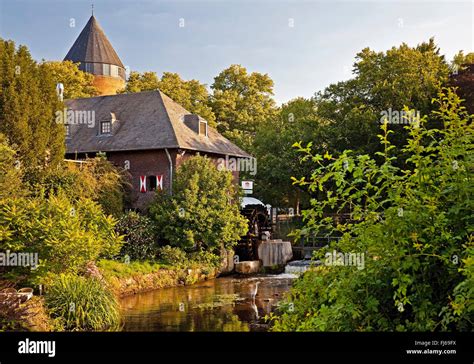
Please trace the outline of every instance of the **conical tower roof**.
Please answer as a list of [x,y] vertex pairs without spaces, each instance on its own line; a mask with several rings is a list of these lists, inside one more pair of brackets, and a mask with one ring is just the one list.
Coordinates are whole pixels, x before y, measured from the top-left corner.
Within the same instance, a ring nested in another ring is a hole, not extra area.
[[87,63],[102,63],[116,65],[120,67],[125,68],[123,64],[94,16],[92,15],[84,28],[63,60],[69,60],[74,62]]

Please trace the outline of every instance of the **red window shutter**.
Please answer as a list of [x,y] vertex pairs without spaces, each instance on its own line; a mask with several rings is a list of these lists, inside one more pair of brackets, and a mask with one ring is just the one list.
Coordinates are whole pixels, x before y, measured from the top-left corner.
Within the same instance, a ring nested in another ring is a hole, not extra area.
[[162,190],[163,188],[163,175],[157,175],[156,178],[157,182],[157,186],[156,189]]
[[146,188],[146,176],[140,176],[140,191],[141,193],[145,193],[147,191]]

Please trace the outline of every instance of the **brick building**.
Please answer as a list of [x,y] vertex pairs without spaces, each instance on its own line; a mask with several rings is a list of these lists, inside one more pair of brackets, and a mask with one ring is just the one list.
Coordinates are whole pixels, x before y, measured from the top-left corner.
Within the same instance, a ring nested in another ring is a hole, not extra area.
[[[125,80],[125,71],[122,63],[94,17],[92,16],[69,52],[65,59],[80,63],[80,69],[93,74],[96,80],[96,87],[100,88],[102,96],[70,100],[66,100],[67,113],[66,136],[66,159],[81,159],[94,156],[97,152],[105,152],[108,159],[116,165],[124,168],[130,173],[132,189],[132,207],[142,209],[151,201],[156,190],[165,189],[172,193],[173,176],[181,162],[198,153],[208,156],[217,162],[219,158],[248,159],[249,155],[221,135],[214,129],[208,126],[207,121],[197,115],[190,113],[159,90],[127,94],[115,94],[117,89],[123,88]],[[234,177],[238,182],[238,171],[234,171]]]
[[[66,159],[80,159],[93,156],[98,152],[105,152],[108,159],[116,165],[127,169],[131,176],[133,207],[142,208],[151,200],[156,189],[166,189],[172,192],[172,178],[178,166],[187,158],[198,153],[208,156],[217,162],[218,158],[250,158],[250,156],[221,135],[215,130],[207,125],[207,121],[197,115],[190,113],[160,91],[143,92],[69,100],[65,102],[69,112],[76,112],[75,116],[70,118],[67,128],[66,144],[67,150]],[[234,176],[238,181],[238,171],[234,171]]]

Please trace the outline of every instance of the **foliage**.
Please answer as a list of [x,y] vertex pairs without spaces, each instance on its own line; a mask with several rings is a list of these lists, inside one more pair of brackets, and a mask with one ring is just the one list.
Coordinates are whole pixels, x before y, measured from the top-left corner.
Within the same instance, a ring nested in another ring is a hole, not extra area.
[[156,234],[154,226],[151,220],[147,217],[134,212],[128,212],[120,218],[115,228],[118,234],[124,236],[124,240],[125,242],[119,254],[124,257],[127,256],[133,260],[144,260],[156,258],[158,248]]
[[263,74],[256,72],[248,73],[245,67],[238,65],[232,65],[221,72],[214,78],[214,82],[211,86],[213,92],[210,104],[218,122],[218,131],[245,149],[249,149],[252,143],[255,133],[263,122],[268,119],[274,117],[276,110],[275,103],[272,97],[274,84],[271,78],[267,74]]
[[59,320],[65,330],[80,331],[88,331],[92,330],[96,331],[115,330],[119,329],[120,318],[119,305],[114,295],[103,283],[96,279],[92,278],[87,278],[70,274],[61,274],[50,279],[51,283],[47,288],[47,292],[45,302],[51,316]]
[[465,56],[462,51],[455,56],[452,64],[453,72],[450,79],[450,86],[457,88],[456,92],[464,101],[464,105],[469,113],[474,114],[474,53],[470,53]]
[[71,61],[48,61],[50,62],[44,62],[45,69],[51,74],[55,84],[62,83],[64,87],[64,99],[70,99],[92,97],[98,95],[98,90],[93,84],[94,77],[91,73],[84,72],[79,69],[79,63],[74,63]]
[[43,188],[47,194],[51,193],[55,194],[59,191],[63,191],[70,198],[75,201],[81,198],[89,198],[101,205],[105,213],[118,217],[122,215],[124,207],[125,193],[128,186],[125,171],[118,168],[113,165],[103,156],[100,155],[94,158],[89,158],[79,164],[71,162],[67,162],[46,174],[42,179],[37,182],[36,188],[39,189]]
[[[94,261],[100,256],[113,257],[120,251],[122,240],[114,231],[115,220],[104,215],[99,206],[91,200],[81,199],[75,202],[70,201],[62,192],[57,195],[51,195],[47,198],[41,196],[33,198],[15,198],[0,200],[0,251],[37,253],[39,257],[39,267],[29,273],[35,276],[44,276],[46,272],[60,273],[65,272],[77,272],[83,269],[89,261]],[[18,272],[23,272],[24,269],[17,268]]]
[[452,71],[454,72],[464,70],[466,66],[470,64],[474,64],[474,52],[473,52],[466,54],[465,55],[463,51],[459,51],[453,58],[452,65],[451,63]]
[[176,267],[184,267],[189,264],[189,262],[185,252],[178,247],[174,247],[166,245],[158,249],[158,255],[160,260],[171,266]]
[[150,216],[155,221],[160,238],[166,241],[171,245],[180,247],[185,250],[197,250],[204,249],[219,255],[221,247],[230,248],[246,233],[247,221],[240,214],[237,186],[233,182],[232,174],[228,171],[219,171],[209,158],[200,156],[195,156],[186,160],[177,170],[172,196],[163,193],[157,194],[155,200],[150,207]]
[[[306,224],[299,234],[322,233],[342,235],[342,239],[317,253],[315,259],[325,261],[326,253],[336,250],[343,253],[365,253],[365,265],[361,268],[325,265],[308,272],[296,283],[286,304],[282,308],[283,315],[275,320],[274,330],[323,331],[407,331],[472,330],[473,263],[472,259],[473,243],[474,206],[472,201],[473,137],[472,119],[460,105],[460,100],[452,90],[448,89],[439,94],[433,118],[438,118],[444,125],[443,129],[429,128],[425,118],[406,128],[409,135],[404,151],[408,157],[405,163],[412,168],[403,170],[395,165],[394,148],[387,137],[392,133],[384,123],[380,137],[383,151],[378,153],[384,162],[379,164],[369,155],[355,155],[350,151],[345,151],[337,158],[330,155],[313,154],[310,146],[299,148],[316,167],[310,179],[294,180],[299,184],[326,194],[326,199],[322,201],[312,200],[311,208],[303,212]],[[324,214],[328,211],[345,212],[348,206],[352,214],[352,220],[336,224]]]
[[[316,96],[319,117],[328,120],[329,124],[319,140],[319,144],[325,145],[325,149],[332,153],[339,153],[346,149],[350,149],[362,153],[373,153],[379,150],[378,137],[378,122],[382,112],[390,109],[400,111],[406,106],[428,116],[433,108],[431,101],[437,94],[440,85],[447,84],[449,68],[443,56],[439,54],[439,50],[431,38],[429,42],[425,42],[415,47],[410,47],[404,43],[398,47],[394,47],[384,52],[377,52],[366,48],[357,54],[353,70],[355,77],[347,81],[339,82],[330,86]],[[390,125],[390,129],[396,131],[393,141],[394,145],[401,148],[405,142],[407,134],[401,125]]]
[[206,119],[211,127],[216,127],[215,116],[208,104],[209,95],[205,85],[196,80],[184,80],[176,73],[164,72],[160,80],[155,72],[147,72],[141,73],[135,72],[131,72],[125,89],[120,92],[127,93],[156,90],[158,89],[164,93],[191,113],[197,114]]
[[23,46],[16,48],[12,41],[5,41],[0,38],[0,132],[4,134],[17,152],[27,178],[43,173],[50,168],[54,168],[63,160],[65,151],[64,138],[65,131],[64,126],[55,122],[55,112],[63,109],[63,105],[58,99],[55,89],[55,83],[45,64],[38,65],[32,58],[27,48]]
[[127,82],[126,86],[124,90],[121,90],[117,93],[130,93],[147,91],[151,91],[159,89],[159,79],[156,72],[150,72],[152,71],[140,73],[136,71],[131,71],[129,76]]
[[101,273],[107,278],[114,277],[121,278],[125,278],[140,274],[145,274],[154,273],[163,268],[168,268],[167,264],[150,261],[131,261],[128,263],[112,260],[101,259],[98,263]]
[[189,254],[189,258],[191,262],[198,265],[202,267],[208,267],[215,268],[219,267],[221,263],[221,259],[219,255],[213,253],[205,250],[201,250],[199,251],[193,252]]
[[[327,151],[336,155],[349,148],[356,153],[365,153],[372,154],[380,150],[377,135],[381,112],[389,109],[402,110],[405,104],[421,113],[429,113],[432,108],[430,101],[436,94],[439,84],[446,83],[449,67],[432,40],[413,48],[403,44],[399,47],[394,47],[385,52],[375,52],[367,48],[357,54],[353,72],[355,78],[331,85],[311,99],[297,98],[281,106],[277,115],[260,124],[256,131],[254,143],[250,149],[257,159],[259,172],[256,177],[255,186],[256,195],[266,202],[280,206],[293,206],[297,212],[300,203],[307,205],[308,195],[318,198],[319,191],[304,191],[298,186],[291,185],[291,176],[310,177],[311,167],[301,161],[301,155],[290,147],[297,140],[303,145],[309,142],[323,154]],[[395,132],[393,142],[399,155],[408,135],[401,125],[392,125],[388,127]]]
[[0,134],[0,200],[4,198],[18,197],[23,195],[27,192],[22,187],[22,174],[23,176],[21,165],[17,160],[17,152],[11,147],[3,134]]
[[291,176],[309,175],[310,169],[300,161],[301,156],[292,146],[296,139],[305,144],[313,140],[318,140],[320,131],[323,125],[316,116],[316,105],[313,99],[296,98],[285,104],[279,109],[278,117],[263,123],[257,131],[253,147],[253,152],[257,159],[258,171],[255,181],[255,195],[261,198],[266,203],[276,206],[294,206],[297,212],[300,203],[306,196],[305,191],[292,185]]

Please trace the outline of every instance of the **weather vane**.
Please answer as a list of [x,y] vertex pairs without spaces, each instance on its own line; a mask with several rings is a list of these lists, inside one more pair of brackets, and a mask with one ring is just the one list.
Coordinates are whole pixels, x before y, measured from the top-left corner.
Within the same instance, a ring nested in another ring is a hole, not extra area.
[[94,5],[92,2],[91,6],[92,12],[92,17],[94,14]]

